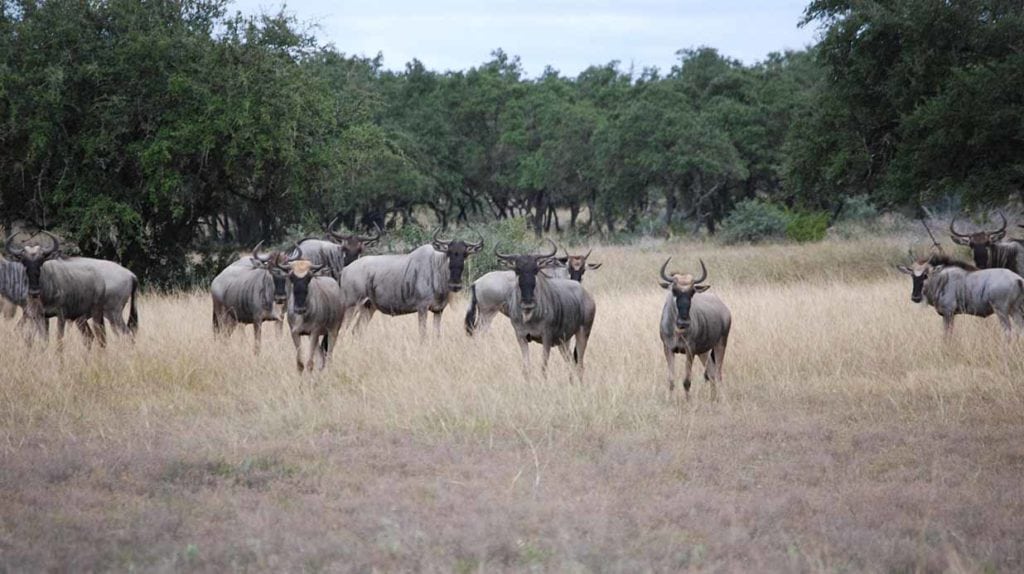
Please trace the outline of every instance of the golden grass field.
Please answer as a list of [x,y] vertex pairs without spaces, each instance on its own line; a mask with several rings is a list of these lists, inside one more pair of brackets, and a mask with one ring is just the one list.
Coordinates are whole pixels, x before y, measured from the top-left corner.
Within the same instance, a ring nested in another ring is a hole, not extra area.
[[[605,264],[583,281],[599,305],[582,384],[573,381],[562,357],[553,352],[548,379],[521,377],[519,350],[504,317],[485,338],[470,341],[461,328],[468,294],[458,293],[445,315],[442,338],[420,343],[415,317],[377,316],[359,339],[345,334],[327,371],[314,377],[297,375],[290,339],[265,331],[263,356],[251,355],[251,329],[227,342],[212,338],[208,295],[144,296],[136,346],[112,337],[109,349],[87,353],[73,331],[64,353],[25,346],[12,321],[0,323],[0,571],[78,570],[417,571],[1021,571],[1024,567],[1024,341],[1005,343],[996,319],[958,318],[955,336],[944,342],[938,315],[909,301],[910,280],[893,269],[907,243],[885,238],[795,246],[736,247],[651,241],[635,247],[597,247],[591,259]],[[657,326],[665,294],[657,285],[657,270],[666,255],[675,256],[672,268],[696,270],[698,256],[708,263],[712,288],[731,309],[734,321],[718,401],[712,402],[698,366],[692,400],[669,396]]]

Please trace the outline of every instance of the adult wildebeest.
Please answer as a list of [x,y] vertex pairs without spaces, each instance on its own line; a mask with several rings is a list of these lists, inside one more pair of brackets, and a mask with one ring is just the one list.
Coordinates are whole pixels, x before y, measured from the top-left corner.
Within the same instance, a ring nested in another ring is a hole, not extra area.
[[[469,336],[487,331],[494,317],[498,313],[509,316],[506,303],[511,292],[516,286],[515,271],[505,271],[493,271],[483,275],[472,284],[470,290],[470,304],[466,314],[465,328]],[[584,255],[568,255],[555,259],[560,265],[545,268],[541,271],[549,278],[570,279],[581,282],[586,269],[599,269],[601,263],[586,263],[592,249]]]
[[912,277],[912,287],[911,300],[916,303],[924,301],[935,309],[943,318],[945,333],[951,335],[956,314],[964,314],[985,317],[996,314],[1007,336],[1011,335],[1011,319],[1017,324],[1018,330],[1024,329],[1024,278],[1009,270],[1001,268],[979,269],[971,264],[955,260],[946,255],[936,254],[926,259],[915,259],[911,266],[899,265],[898,270]]
[[[91,266],[104,280],[105,286],[104,317],[119,334],[134,336],[138,328],[138,313],[137,309],[138,279],[131,271],[116,263],[100,259],[81,257],[65,257],[58,251],[50,256],[51,260],[74,263],[78,265]],[[16,306],[24,306],[27,300],[28,280],[24,267],[17,262],[0,260],[0,297],[5,298]],[[130,302],[128,322],[126,323],[123,314],[125,306]],[[59,240],[44,230],[44,234],[59,246]],[[5,310],[5,316],[13,316],[14,309]],[[12,234],[9,240],[13,240],[17,234]]]
[[341,275],[341,283],[347,302],[361,307],[356,329],[370,320],[376,310],[388,315],[418,314],[420,337],[426,338],[426,313],[433,312],[435,330],[439,336],[441,315],[448,303],[449,294],[460,290],[465,261],[468,256],[479,251],[483,245],[483,239],[476,243],[468,243],[461,240],[442,240],[439,229],[434,232],[431,244],[422,246],[407,254],[368,256],[358,259],[344,269]]
[[274,321],[280,324],[284,320],[283,310],[287,300],[286,273],[279,266],[285,262],[285,256],[279,252],[261,255],[259,251],[262,245],[261,241],[253,250],[251,257],[243,257],[230,265],[214,278],[210,288],[213,305],[212,321],[214,333],[230,336],[239,323],[252,325],[255,339],[254,351],[258,356],[261,346],[261,328],[263,322]]
[[[14,242],[15,234],[10,236],[5,244],[8,257],[23,266],[27,281],[26,299],[24,305],[24,317],[37,334],[45,338],[48,331],[48,319],[55,316],[58,320],[58,349],[62,349],[66,321],[74,321],[89,345],[95,337],[102,348],[106,343],[104,317],[106,298],[106,287],[103,277],[95,267],[81,258],[61,259],[59,239],[47,232],[42,232],[52,240],[48,248],[37,244],[17,246]],[[87,322],[92,319],[92,330]]]
[[695,278],[690,274],[666,274],[666,269],[671,258],[667,258],[659,273],[661,286],[669,291],[662,311],[660,323],[660,335],[667,364],[667,378],[670,392],[675,388],[675,354],[686,354],[686,363],[683,387],[688,398],[691,384],[691,375],[694,357],[699,357],[705,368],[705,379],[710,381],[713,397],[717,395],[716,384],[722,381],[722,367],[731,326],[731,315],[727,307],[716,295],[705,292],[711,287],[703,282],[707,279],[707,269],[701,259],[701,277]]
[[1007,225],[1007,221],[1003,213],[999,212],[1002,222],[1002,227],[994,231],[982,231],[969,234],[962,234],[956,231],[955,227],[956,215],[950,223],[951,238],[957,244],[967,246],[971,249],[975,265],[980,269],[995,268],[1003,268],[1008,269],[1018,274],[1024,273],[1024,246],[1018,241],[1004,239]]
[[514,331],[522,352],[524,376],[529,374],[529,342],[538,342],[543,345],[542,360],[542,372],[546,373],[551,346],[558,346],[566,361],[571,360],[568,349],[569,341],[575,338],[575,346],[571,359],[576,363],[580,380],[583,375],[583,362],[596,311],[596,305],[591,295],[584,290],[579,282],[565,279],[548,278],[541,272],[545,267],[555,264],[553,259],[557,249],[551,241],[552,253],[541,255],[508,255],[500,253],[495,245],[495,255],[505,264],[513,267],[516,283],[509,296],[507,307]]
[[349,265],[361,256],[365,248],[375,245],[380,239],[382,234],[378,226],[373,236],[348,235],[337,233],[334,228],[338,218],[337,217],[325,227],[325,235],[323,239],[309,237],[300,240],[298,244],[306,255],[308,260],[315,265],[323,265],[328,266],[333,277],[340,282],[340,275],[345,266]]
[[[315,366],[314,358],[319,359],[319,369],[324,369],[332,354],[344,319],[346,307],[344,303],[341,287],[333,277],[321,275],[331,272],[325,265],[314,265],[310,261],[302,259],[302,250],[297,247],[286,263],[278,267],[288,273],[288,307],[287,316],[293,342],[295,346],[297,367],[300,373],[306,368],[311,371]],[[301,339],[304,335],[310,337],[310,349],[307,360],[303,361]]]

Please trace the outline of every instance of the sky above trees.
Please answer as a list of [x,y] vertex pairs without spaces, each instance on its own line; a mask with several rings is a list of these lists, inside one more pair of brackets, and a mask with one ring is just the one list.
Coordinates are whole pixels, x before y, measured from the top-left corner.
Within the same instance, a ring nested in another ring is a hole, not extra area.
[[[587,67],[618,60],[624,69],[655,66],[665,72],[678,62],[676,50],[707,45],[716,48],[721,54],[752,64],[763,59],[769,52],[805,48],[816,40],[817,26],[798,27],[807,0],[642,0],[629,2],[601,0],[433,0],[384,0],[373,2],[346,0],[294,0],[287,3],[286,12],[317,27],[316,35],[346,54],[372,56],[382,52],[386,68],[399,70],[415,57],[431,70],[462,70],[484,63],[496,47],[521,58],[526,75],[538,76],[547,64],[572,77]],[[281,3],[267,0],[237,0],[231,7],[247,14],[278,9]]]

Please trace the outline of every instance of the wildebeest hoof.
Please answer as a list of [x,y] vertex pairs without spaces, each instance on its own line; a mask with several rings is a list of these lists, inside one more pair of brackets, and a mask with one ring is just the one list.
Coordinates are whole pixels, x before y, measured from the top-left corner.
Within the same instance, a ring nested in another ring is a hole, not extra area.
[[684,390],[688,393],[690,389],[691,385],[691,381],[688,379],[683,381],[683,386]]

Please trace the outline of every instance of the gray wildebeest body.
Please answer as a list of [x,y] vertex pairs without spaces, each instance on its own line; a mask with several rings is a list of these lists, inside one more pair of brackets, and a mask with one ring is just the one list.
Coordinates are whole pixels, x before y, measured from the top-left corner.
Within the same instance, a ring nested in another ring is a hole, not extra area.
[[212,320],[214,333],[230,336],[238,324],[252,324],[254,332],[254,351],[258,356],[261,346],[261,331],[263,322],[274,321],[281,325],[284,319],[283,312],[287,300],[286,273],[278,266],[286,260],[279,251],[264,256],[259,253],[262,242],[255,247],[251,257],[243,257],[226,268],[213,279],[210,289],[213,306]]
[[[333,277],[320,274],[331,272],[326,266],[313,264],[306,260],[301,260],[302,252],[300,248],[293,257],[279,268],[288,272],[288,306],[287,317],[292,339],[296,349],[296,363],[300,373],[305,369],[312,371],[315,366],[324,369],[329,361],[337,342],[346,311],[341,288]],[[310,337],[310,348],[307,359],[303,361],[302,336]]]
[[731,326],[731,314],[723,302],[716,296],[705,291],[711,287],[703,283],[707,278],[707,270],[701,259],[702,274],[698,279],[689,274],[666,274],[666,269],[671,258],[667,258],[660,271],[661,286],[669,291],[661,315],[659,330],[667,365],[667,377],[670,393],[675,388],[675,354],[686,354],[686,362],[683,387],[688,397],[691,384],[691,376],[694,357],[699,357],[705,368],[705,379],[711,382],[712,396],[717,396],[717,383],[722,381],[722,368]]
[[951,239],[957,244],[970,247],[975,266],[981,269],[996,268],[1003,268],[1008,269],[1019,275],[1024,273],[1024,245],[1018,240],[1004,240],[1007,224],[1007,220],[1001,211],[999,214],[1002,219],[1002,227],[994,231],[984,231],[967,234],[958,233],[955,228],[956,216],[950,223]]
[[[544,255],[503,255],[495,247],[495,254],[504,264],[513,266],[516,282],[507,302],[509,316],[522,353],[524,376],[529,376],[530,361],[529,354],[529,342],[538,342],[543,345],[542,360],[542,372],[546,374],[551,347],[557,346],[565,359],[576,363],[578,376],[582,382],[585,354],[596,313],[596,304],[591,295],[583,289],[580,283],[572,280],[548,278],[541,272],[545,267],[556,264],[553,258],[557,250],[552,242],[552,253]],[[569,342],[574,339],[575,345],[570,359]]]
[[428,311],[433,313],[436,334],[440,334],[441,315],[448,304],[449,294],[460,290],[465,261],[468,256],[479,251],[483,245],[482,237],[478,243],[469,243],[459,240],[443,241],[436,230],[431,245],[424,245],[405,255],[384,255],[361,257],[343,270],[341,283],[347,303],[361,307],[356,329],[369,321],[376,310],[388,315],[418,314],[420,337],[426,338],[426,317]]
[[[62,349],[66,321],[73,321],[79,329],[89,346],[95,337],[103,347],[106,343],[104,316],[106,289],[104,279],[93,265],[78,258],[61,259],[59,239],[47,232],[42,232],[50,238],[52,244],[49,248],[38,245],[18,246],[14,245],[14,235],[8,238],[6,245],[8,256],[23,266],[27,279],[27,289],[24,307],[25,319],[34,332],[45,339],[48,332],[48,319],[55,316],[58,320],[58,349]],[[88,321],[92,320],[91,330]]]
[[[98,259],[82,257],[64,257],[59,254],[52,259],[79,265],[91,266],[104,279],[105,287],[104,317],[119,334],[135,337],[138,326],[137,298],[138,294],[138,279],[131,271],[114,262]],[[25,305],[27,299],[28,281],[24,266],[16,262],[0,260],[0,299],[6,299],[10,304],[3,311],[3,315],[8,318],[13,316],[16,308]],[[124,319],[124,308],[130,302],[128,321]]]
[[[506,303],[516,284],[515,271],[492,271],[478,278],[472,285],[470,291],[470,305],[466,312],[465,329],[470,336],[487,332],[495,315],[499,313],[509,316]],[[587,269],[599,269],[601,263],[586,263],[592,251],[584,255],[569,255],[566,251],[566,256],[556,260],[560,265],[543,269],[542,273],[548,278],[571,279],[580,283]]]
[[298,244],[308,261],[315,265],[323,265],[329,267],[331,275],[340,282],[341,274],[344,268],[352,263],[361,256],[366,248],[374,245],[381,239],[381,233],[378,227],[374,235],[364,236],[353,234],[347,235],[335,232],[334,228],[337,217],[326,226],[324,238],[304,238]]
[[948,336],[952,332],[955,316],[959,314],[987,317],[996,314],[1008,338],[1012,334],[1011,320],[1017,324],[1019,334],[1024,325],[1024,278],[1007,269],[978,269],[972,265],[941,255],[934,255],[927,259],[917,259],[909,266],[897,266],[900,271],[911,276],[913,281],[911,299],[915,303],[924,301],[943,317],[945,332]]

